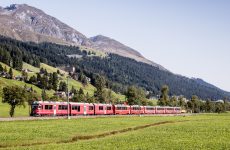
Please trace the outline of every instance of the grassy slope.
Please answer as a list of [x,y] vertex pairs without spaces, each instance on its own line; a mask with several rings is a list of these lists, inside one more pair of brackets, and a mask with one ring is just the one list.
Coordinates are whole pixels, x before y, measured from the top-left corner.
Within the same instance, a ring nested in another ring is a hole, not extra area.
[[[2,91],[3,87],[8,86],[13,86],[18,85],[16,86],[24,87],[26,85],[28,87],[32,87],[33,89],[33,90],[37,91],[38,95],[40,96],[42,91],[41,89],[33,85],[22,82],[23,81],[11,80],[3,78],[0,77],[0,117],[9,117],[9,106],[10,105],[1,103],[2,101]],[[28,116],[29,109],[27,105],[26,108],[20,107],[21,108],[16,108],[15,115],[16,116]],[[47,94],[50,96],[52,96],[54,92],[55,91],[47,91]]]
[[[33,85],[29,84],[27,84],[23,82],[14,80],[10,80],[3,78],[0,77],[0,117],[8,117],[9,107],[7,104],[3,104],[1,103],[2,95],[2,88],[6,86],[12,86],[17,85],[22,87],[26,84],[28,88],[32,86],[34,90],[36,90],[39,96],[41,95],[41,89]],[[45,69],[46,69],[48,73],[57,72],[58,69],[53,67],[46,64],[41,63],[41,66],[38,68],[26,63],[23,63],[23,69],[28,69],[34,72],[28,73],[28,75],[29,77],[33,75],[37,75],[35,74],[40,71],[40,68],[44,68]],[[86,93],[88,92],[90,96],[93,96],[94,90],[95,92],[95,87],[90,84],[86,86],[84,86],[79,82],[75,80],[71,79],[69,79],[69,89],[73,88],[72,87],[72,86],[77,89],[83,88],[84,92]],[[28,116],[28,106],[25,108],[21,107],[16,109],[16,113],[15,116]],[[120,95],[113,92],[113,95],[117,98],[124,100],[125,96],[124,95]],[[59,69],[61,73],[63,73],[66,75],[62,77],[62,81],[67,81],[67,72],[64,71]],[[13,73],[15,76],[20,75],[21,75],[21,72],[13,69]],[[52,90],[50,91],[46,91],[49,96],[53,96],[54,91]],[[3,67],[7,66],[7,70],[9,70],[9,66],[6,65],[0,62],[1,63]]]
[[[83,88],[85,94],[86,93],[88,92],[90,96],[93,96],[94,91],[96,90],[94,86],[90,84],[86,85],[88,86],[83,86],[81,82],[71,79],[69,79],[69,90],[70,88],[71,90],[72,86],[77,89]],[[47,70],[47,72],[51,73],[53,72],[57,72],[58,69],[53,67],[46,64],[41,63],[40,69],[41,68],[43,68]],[[60,72],[66,75],[62,77],[61,76],[62,80],[60,81],[65,81],[66,83],[67,79],[67,75],[68,73],[60,69],[59,70]],[[125,96],[123,95],[117,94],[114,92],[113,91],[113,95],[118,98],[122,100],[124,100]],[[34,67],[28,64],[24,63],[26,65],[23,65],[28,67],[26,68],[34,71],[36,67]],[[26,67],[22,67],[25,69]],[[37,68],[38,71],[37,72],[40,70]]]
[[[226,113],[224,114],[214,114],[198,115],[183,117],[184,116],[170,117],[119,117],[97,118],[90,118],[66,120],[65,119],[57,120],[24,121],[4,122],[0,122],[0,146],[10,145],[30,144],[34,146],[18,147],[13,147],[16,149],[229,149],[230,145],[229,140],[230,136],[229,131],[230,118],[230,113]],[[159,125],[136,130],[131,130],[124,133],[120,133],[113,135],[106,136],[102,138],[97,138],[89,140],[82,140],[69,143],[63,143],[55,144],[59,141],[67,141],[72,139],[72,137],[82,135],[89,135],[94,136],[103,133],[146,125],[163,121],[173,121],[173,123]],[[32,143],[48,143],[50,144],[36,145]]]
[[[21,75],[21,72],[16,70],[12,68],[13,74],[14,76],[18,76]],[[6,66],[8,73],[10,68],[8,65],[7,65],[1,62],[0,63],[3,67],[4,69]]]

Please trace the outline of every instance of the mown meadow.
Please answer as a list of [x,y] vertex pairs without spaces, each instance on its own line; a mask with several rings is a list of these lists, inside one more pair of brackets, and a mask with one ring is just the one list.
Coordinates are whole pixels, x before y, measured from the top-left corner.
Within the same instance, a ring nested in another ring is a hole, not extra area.
[[229,143],[230,135],[230,113],[224,113],[222,114],[204,114],[188,116],[141,116],[143,117],[136,116],[132,116],[92,118],[82,118],[67,120],[68,119],[50,120],[22,121],[0,122],[0,147],[3,149],[80,149],[216,149],[230,149],[230,141]]

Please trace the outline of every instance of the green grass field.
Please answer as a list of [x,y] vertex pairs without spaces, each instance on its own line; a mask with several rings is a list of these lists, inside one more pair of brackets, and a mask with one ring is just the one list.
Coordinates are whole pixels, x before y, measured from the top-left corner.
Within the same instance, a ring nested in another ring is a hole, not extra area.
[[144,116],[140,117],[134,116],[114,117],[104,118],[86,118],[66,120],[67,119],[53,120],[22,121],[6,122],[0,122],[0,147],[7,149],[68,149],[138,149],[215,149],[230,149],[229,135],[230,129],[229,127],[230,123],[230,113],[226,113],[222,114],[206,114],[190,116],[163,117],[157,116]]

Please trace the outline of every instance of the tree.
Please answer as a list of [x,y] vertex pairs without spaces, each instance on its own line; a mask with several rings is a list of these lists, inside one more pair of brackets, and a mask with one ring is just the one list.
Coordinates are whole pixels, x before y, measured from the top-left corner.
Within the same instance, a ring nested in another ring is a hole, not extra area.
[[4,87],[3,90],[3,97],[2,101],[3,103],[7,103],[11,106],[10,109],[10,113],[9,113],[12,118],[14,116],[15,108],[15,107],[20,106],[21,106],[25,107],[25,103],[27,100],[26,92],[23,88],[16,86],[9,87],[8,85],[8,87]]
[[21,53],[19,53],[18,56],[16,56],[12,58],[13,62],[13,68],[17,70],[20,70],[21,72],[23,65],[23,63]]
[[70,91],[70,93],[77,94],[77,91],[74,87],[73,85]]
[[5,66],[3,71],[6,73],[7,73],[7,67]]
[[67,92],[67,86],[66,82],[62,81],[61,81],[59,85],[59,91],[62,91]]
[[9,78],[12,79],[13,79],[13,73],[12,68],[10,68],[9,73]]
[[75,102],[86,102],[86,100],[83,89],[81,88],[80,88],[77,94],[74,95],[73,100]]
[[60,74],[60,70],[57,70],[57,74]]
[[169,106],[173,106],[173,107],[177,106],[177,97],[176,96],[172,96],[170,99]]
[[27,72],[23,70],[22,72],[22,76],[25,82],[27,82],[28,78],[28,73]]
[[[37,95],[35,91],[34,92],[32,86],[30,89],[32,90],[30,92],[26,92],[27,101],[28,105],[31,106],[34,101],[38,101]],[[30,116],[31,114],[32,113],[30,108],[32,107],[30,107],[29,108],[29,112]]]
[[158,100],[158,105],[163,106],[169,105],[169,95],[168,97],[169,87],[167,85],[163,85],[161,91],[161,95],[159,101]]
[[199,113],[200,111],[201,102],[198,97],[199,96],[193,95],[190,101],[188,101],[188,104],[187,102],[189,108],[191,109],[193,113]]
[[205,111],[207,112],[211,112],[213,109],[213,105],[211,101],[209,100],[208,99],[205,103]]
[[179,96],[178,100],[178,102],[179,100],[178,105],[184,109],[188,108],[187,107],[187,103],[185,102],[185,98],[183,96]]
[[34,84],[37,82],[37,79],[34,75],[30,77],[29,82],[29,83]]
[[95,80],[95,84],[96,90],[94,94],[94,95],[98,101],[102,103],[105,102],[105,97],[103,95],[103,91],[105,87],[106,81],[104,77],[99,75],[98,74]]
[[0,72],[3,72],[4,69],[0,63]]
[[127,99],[128,104],[131,105],[140,105],[141,103],[145,104],[148,102],[145,102],[144,98],[145,100],[146,96],[144,90],[140,88],[138,88],[134,86],[129,86],[126,93],[125,94],[125,95]]
[[218,102],[216,102],[215,107],[215,112],[218,113],[224,112],[224,103]]
[[53,71],[52,78],[52,89],[56,91],[58,87],[58,73],[54,72]]
[[50,99],[49,98],[46,93],[46,91],[47,90],[43,89],[41,95],[43,101],[48,100],[46,99]]

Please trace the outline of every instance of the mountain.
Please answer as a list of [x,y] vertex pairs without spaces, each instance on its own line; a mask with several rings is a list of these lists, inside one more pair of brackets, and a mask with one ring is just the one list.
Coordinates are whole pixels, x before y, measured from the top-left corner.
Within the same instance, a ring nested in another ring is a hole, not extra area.
[[57,19],[43,12],[43,11],[25,4],[17,5],[19,4],[13,4],[8,7],[4,8],[0,7],[0,33],[1,35],[9,37],[26,42],[27,41],[32,41],[37,43],[46,42],[59,43],[57,44],[82,46],[99,51],[102,51],[108,53],[114,53],[122,56],[131,58],[137,61],[146,63],[152,65],[161,69],[166,71],[166,69],[159,65],[143,57],[140,53],[135,50],[124,45],[119,42],[104,36],[96,36],[91,38],[87,38],[86,36],[74,29]]
[[137,51],[115,40],[105,36],[101,35],[96,35],[98,36],[91,37],[90,39],[93,43],[93,48],[104,51],[104,52],[108,53],[112,53],[117,54],[121,56],[128,57],[134,59],[139,62],[143,62],[154,66],[160,68],[158,69],[167,70],[161,66],[160,65],[153,62],[145,58]]
[[43,42],[53,42],[63,44],[87,45],[90,45],[90,41],[87,38],[87,37],[55,18],[46,14],[42,11],[36,8],[23,4],[21,5],[13,4],[8,7],[4,8],[0,8],[0,31],[2,35],[17,39],[18,40],[24,41]]
[[[45,63],[53,66],[65,68],[64,66],[68,66],[75,67],[77,73],[82,73],[86,76],[92,79],[93,84],[95,80],[95,76],[98,74],[105,76],[107,80],[107,87],[118,93],[125,93],[127,86],[131,85],[135,85],[144,89],[150,92],[152,96],[156,96],[160,94],[161,86],[167,84],[169,88],[170,95],[183,95],[188,98],[191,98],[192,95],[196,95],[203,99],[209,99],[209,98],[213,100],[222,99],[226,97],[230,97],[230,93],[222,90],[200,79],[194,79],[189,78],[179,75],[174,74],[168,71],[162,70],[157,67],[144,63],[138,62],[133,59],[125,57],[115,54],[108,54],[108,57],[102,57],[94,56],[90,53],[80,50],[79,47],[60,45],[52,43],[42,43],[38,44],[29,42],[23,42],[0,36],[0,59],[8,64],[13,64],[13,68],[20,67],[18,65],[20,61],[23,61],[30,64],[36,66],[40,63]],[[72,58],[68,56],[72,54],[76,54],[83,57],[78,57]],[[12,55],[12,60],[6,58],[10,55]]]

